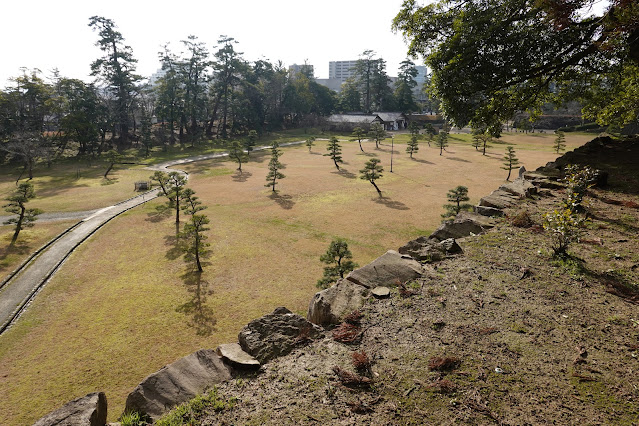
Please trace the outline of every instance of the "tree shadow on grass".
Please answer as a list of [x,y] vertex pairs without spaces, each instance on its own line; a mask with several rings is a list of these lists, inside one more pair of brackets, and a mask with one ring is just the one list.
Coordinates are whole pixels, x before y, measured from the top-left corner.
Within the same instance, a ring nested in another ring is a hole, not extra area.
[[457,161],[459,162],[470,163],[472,162],[458,157],[445,157],[449,160]]
[[174,209],[165,204],[161,204],[163,205],[156,206],[155,211],[147,214],[147,218],[146,220],[151,222],[156,223],[160,222],[170,217],[173,213]]
[[355,174],[345,169],[342,168],[338,171],[333,171],[330,173],[335,174],[351,179],[355,179],[358,177]]
[[101,184],[102,186],[106,186],[116,184],[119,180],[116,178],[109,178],[107,177],[102,179]]
[[292,209],[295,204],[295,203],[292,199],[292,195],[284,195],[280,194],[277,192],[272,192],[269,196],[270,199],[274,201],[284,209]]
[[185,286],[191,297],[188,301],[180,305],[176,308],[176,312],[182,313],[189,317],[187,324],[195,329],[197,336],[210,336],[215,329],[215,326],[217,321],[214,315],[213,309],[206,304],[207,297],[214,292],[210,288],[210,283],[202,278],[202,273],[197,271],[189,271],[181,276]]
[[378,155],[374,153],[370,152],[364,152],[360,151],[356,154],[359,155],[363,155],[369,157],[377,157]]
[[184,255],[185,251],[185,239],[181,238],[177,235],[168,235],[164,237],[165,245],[169,247],[165,255],[168,260],[174,260]]
[[424,164],[431,164],[429,165],[435,164],[431,162],[426,160],[414,158],[412,158],[411,161],[412,161]]
[[409,207],[408,207],[403,203],[399,201],[392,200],[392,199],[388,197],[382,196],[383,197],[378,197],[373,199],[376,203],[381,204],[389,208],[399,210],[409,210]]
[[238,182],[246,182],[248,178],[252,177],[252,172],[245,171],[241,172],[241,174],[238,170],[232,177],[233,181]]

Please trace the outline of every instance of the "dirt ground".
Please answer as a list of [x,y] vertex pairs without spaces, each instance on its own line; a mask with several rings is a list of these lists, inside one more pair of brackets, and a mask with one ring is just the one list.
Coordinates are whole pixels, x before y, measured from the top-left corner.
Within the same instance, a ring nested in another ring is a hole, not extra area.
[[[557,261],[550,256],[550,236],[539,227],[542,213],[556,208],[565,193],[556,189],[507,211],[508,217],[487,233],[460,241],[465,253],[430,266],[426,278],[408,286],[415,294],[402,296],[396,288],[387,300],[371,300],[361,311],[361,342],[349,345],[333,341],[330,331],[322,338],[264,366],[258,375],[242,377],[218,387],[218,394],[234,402],[234,408],[197,418],[194,424],[500,424],[515,425],[538,424],[639,425],[639,238],[639,141],[613,144],[585,152],[570,162],[586,163],[610,172],[609,187],[592,189],[585,202],[589,221],[580,241],[569,248],[570,257]],[[334,371],[334,366],[371,379],[370,383],[346,386]],[[370,371],[356,371],[352,359],[353,352],[365,352],[371,361]],[[528,228],[513,226],[512,218],[525,210],[535,222]]]

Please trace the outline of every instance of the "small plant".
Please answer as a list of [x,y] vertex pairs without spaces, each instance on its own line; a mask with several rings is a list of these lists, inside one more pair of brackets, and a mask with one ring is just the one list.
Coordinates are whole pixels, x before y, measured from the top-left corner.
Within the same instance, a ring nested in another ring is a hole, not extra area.
[[553,240],[552,247],[554,257],[565,257],[567,254],[567,250],[570,244],[578,239],[585,219],[581,217],[573,210],[567,207],[565,207],[560,210],[553,210],[555,211],[543,214],[543,225],[544,229],[551,232]]
[[587,166],[582,168],[572,165],[568,165],[565,169],[565,176],[563,180],[567,185],[567,197],[564,203],[565,207],[574,211],[579,211],[583,210],[583,200],[589,188],[595,185],[594,184],[598,175],[598,171]]
[[352,361],[353,365],[357,371],[362,372],[366,372],[370,371],[371,363],[370,359],[364,350],[360,352],[352,352]]
[[332,335],[334,340],[341,343],[350,344],[358,342],[361,337],[361,328],[357,325],[351,324],[346,322],[342,322],[338,327],[333,330]]
[[210,411],[220,412],[232,408],[236,402],[234,398],[227,400],[220,395],[215,387],[206,394],[199,395],[187,402],[178,406],[162,417],[154,424],[158,426],[176,426],[183,425],[198,424],[198,420],[205,414]]
[[429,360],[428,366],[431,371],[450,371],[456,369],[460,365],[461,361],[458,357],[431,357]]
[[355,262],[352,261],[352,254],[348,248],[347,242],[341,239],[336,239],[331,242],[327,251],[327,252],[320,257],[320,261],[328,265],[324,269],[324,274],[322,279],[318,280],[317,287],[322,288],[326,288],[333,283],[339,278],[344,278],[344,274],[347,274],[358,266]]
[[460,211],[465,210],[472,210],[472,205],[464,202],[471,200],[468,196],[468,188],[464,186],[457,186],[457,187],[448,191],[447,196],[448,201],[453,204],[445,204],[444,207],[446,209],[446,213],[442,214],[443,218],[455,217]]
[[338,377],[338,378],[343,385],[349,387],[368,387],[372,384],[372,380],[370,378],[362,376],[355,374],[343,369],[338,366],[334,366],[333,371]]
[[146,423],[138,412],[132,411],[127,411],[122,414],[119,420],[122,426],[140,426]]
[[512,225],[516,227],[523,228],[528,228],[532,227],[535,223],[534,222],[530,216],[527,211],[522,211],[513,217],[511,220]]

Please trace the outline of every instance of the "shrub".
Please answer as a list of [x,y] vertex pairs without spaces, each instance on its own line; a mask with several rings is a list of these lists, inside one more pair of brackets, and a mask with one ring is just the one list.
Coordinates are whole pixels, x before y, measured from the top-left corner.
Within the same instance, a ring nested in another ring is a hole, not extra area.
[[552,233],[553,242],[552,247],[553,253],[555,257],[564,257],[567,253],[568,246],[573,242],[577,240],[580,234],[585,219],[578,215],[577,212],[566,206],[563,209],[543,214],[543,227]]

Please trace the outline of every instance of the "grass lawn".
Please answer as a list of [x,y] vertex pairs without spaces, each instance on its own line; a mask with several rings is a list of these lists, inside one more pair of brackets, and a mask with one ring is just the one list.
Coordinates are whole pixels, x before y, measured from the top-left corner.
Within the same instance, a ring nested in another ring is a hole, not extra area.
[[28,228],[21,231],[15,245],[12,247],[9,245],[15,229],[13,225],[8,225],[0,226],[0,279],[2,279],[14,270],[36,250],[41,247],[62,232],[77,222],[77,220],[64,221],[46,222],[36,222],[34,227]]
[[[364,143],[365,153],[360,153],[357,142],[343,142],[344,165],[339,173],[325,153],[326,142],[318,141],[311,154],[305,146],[284,148],[281,160],[286,166],[276,194],[264,186],[270,152],[254,152],[240,176],[233,162],[214,160],[187,165],[192,187],[208,209],[204,211],[211,220],[209,235],[211,254],[200,280],[188,273],[188,268],[174,250],[174,217],[156,212],[160,200],[139,207],[112,221],[75,252],[42,291],[19,322],[0,338],[0,425],[28,424],[71,399],[99,390],[107,392],[110,422],[121,414],[126,396],[146,375],[198,349],[236,341],[241,326],[281,305],[303,315],[323,270],[319,258],[334,237],[345,237],[357,263],[362,265],[420,235],[427,234],[439,225],[448,189],[465,184],[474,203],[503,183],[507,173],[500,168],[506,145],[494,144],[485,157],[470,146],[470,141],[454,135],[447,151],[440,157],[439,150],[422,142],[412,161],[405,152],[405,135],[396,137],[392,173],[390,173],[390,139],[376,151],[373,141]],[[520,161],[530,170],[557,158],[551,148],[554,135],[527,136],[506,134],[503,139],[514,144]],[[371,156],[378,156],[386,171],[377,183],[385,196],[380,199],[371,184],[359,178],[359,171]],[[566,134],[569,150],[593,138],[589,135]]]

